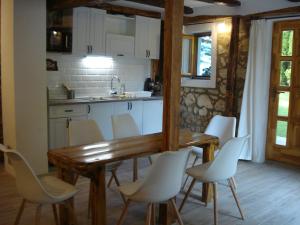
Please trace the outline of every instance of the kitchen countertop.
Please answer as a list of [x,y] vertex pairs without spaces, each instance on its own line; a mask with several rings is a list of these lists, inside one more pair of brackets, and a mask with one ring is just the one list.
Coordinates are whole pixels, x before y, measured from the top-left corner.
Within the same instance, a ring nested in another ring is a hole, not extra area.
[[78,104],[88,104],[106,102],[113,102],[132,101],[138,101],[140,100],[145,101],[158,100],[162,100],[163,96],[142,97],[115,97],[111,96],[113,97],[88,97],[84,98],[66,99],[49,99],[48,101],[48,105],[51,106],[63,105]]

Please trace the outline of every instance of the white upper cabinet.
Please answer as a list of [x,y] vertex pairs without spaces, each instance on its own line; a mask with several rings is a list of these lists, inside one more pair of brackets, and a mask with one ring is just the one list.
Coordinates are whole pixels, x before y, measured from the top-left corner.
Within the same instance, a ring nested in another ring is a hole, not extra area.
[[80,55],[94,54],[96,55],[105,53],[105,17],[106,13],[104,10],[87,8],[85,7],[80,7],[73,10],[73,54]]
[[132,36],[120,35],[114,34],[110,34],[108,33],[106,37],[106,55],[113,56],[134,56],[134,37]]
[[159,59],[160,44],[161,22],[159,19],[149,18],[148,17],[136,16],[135,38],[135,56],[141,58]]

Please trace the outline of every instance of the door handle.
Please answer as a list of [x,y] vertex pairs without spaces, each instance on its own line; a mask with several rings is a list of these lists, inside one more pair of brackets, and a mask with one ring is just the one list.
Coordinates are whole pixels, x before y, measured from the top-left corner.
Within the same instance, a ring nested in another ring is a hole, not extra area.
[[91,110],[91,106],[89,104],[88,106],[88,114],[90,114]]

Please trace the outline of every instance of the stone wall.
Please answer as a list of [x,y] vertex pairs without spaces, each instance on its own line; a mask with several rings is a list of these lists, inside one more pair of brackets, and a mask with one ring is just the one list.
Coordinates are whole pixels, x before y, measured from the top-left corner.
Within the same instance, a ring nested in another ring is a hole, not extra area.
[[[187,128],[195,132],[203,132],[207,126],[211,118],[215,115],[224,115],[226,107],[226,95],[227,73],[229,54],[231,31],[223,33],[218,33],[217,38],[217,72],[216,89],[184,87],[181,90],[181,98],[180,102],[181,108],[181,128]],[[240,108],[244,83],[247,60],[248,48],[248,38],[245,24],[241,22],[240,43],[239,60],[238,64],[236,86],[236,108],[237,106],[236,112],[240,112]],[[226,20],[226,25],[230,27],[231,25],[231,20]]]

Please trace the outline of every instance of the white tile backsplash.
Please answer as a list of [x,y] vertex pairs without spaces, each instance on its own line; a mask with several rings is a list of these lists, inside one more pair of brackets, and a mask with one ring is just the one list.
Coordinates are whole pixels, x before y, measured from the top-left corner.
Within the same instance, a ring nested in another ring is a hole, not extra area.
[[[145,79],[150,75],[150,60],[120,57],[112,58],[94,58],[90,61],[86,62],[86,58],[65,54],[47,53],[47,58],[57,61],[58,65],[58,71],[47,71],[48,86],[50,99],[64,98],[66,97],[65,92],[62,87],[63,82],[71,88],[75,90],[76,97],[97,96],[107,95],[110,90],[110,84],[112,76],[116,75],[120,78],[121,82],[125,84],[126,91],[139,91],[143,90]],[[113,82],[116,86],[116,81]]]

